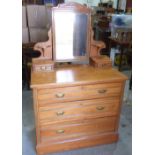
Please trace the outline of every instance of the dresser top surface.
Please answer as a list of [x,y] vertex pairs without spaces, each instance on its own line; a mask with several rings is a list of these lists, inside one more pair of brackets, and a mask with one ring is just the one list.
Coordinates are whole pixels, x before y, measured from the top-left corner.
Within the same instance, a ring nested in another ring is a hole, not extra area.
[[71,85],[75,85],[97,83],[104,82],[123,81],[127,79],[127,78],[125,75],[114,69],[109,69],[95,68],[91,66],[87,65],[78,65],[74,66],[70,65],[72,66],[61,67],[51,72],[32,72],[31,77],[31,88],[40,87],[45,87],[50,86],[57,87]]

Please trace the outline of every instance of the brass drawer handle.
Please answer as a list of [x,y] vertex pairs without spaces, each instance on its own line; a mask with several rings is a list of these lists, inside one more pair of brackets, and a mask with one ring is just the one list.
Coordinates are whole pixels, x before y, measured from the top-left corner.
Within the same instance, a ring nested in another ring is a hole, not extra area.
[[64,93],[57,93],[56,96],[58,98],[63,98],[64,97]]
[[60,129],[56,131],[59,135],[60,134],[66,132],[62,129]]
[[108,90],[103,89],[102,90],[98,90],[98,93],[102,94],[106,92]]
[[98,110],[103,110],[105,108],[103,106],[99,106],[95,108]]
[[56,113],[58,117],[59,116],[60,116],[64,114],[64,111],[61,111]]

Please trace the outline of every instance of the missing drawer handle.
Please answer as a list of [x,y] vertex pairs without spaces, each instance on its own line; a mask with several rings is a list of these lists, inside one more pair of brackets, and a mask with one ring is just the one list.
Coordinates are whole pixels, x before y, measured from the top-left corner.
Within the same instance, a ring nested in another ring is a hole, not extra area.
[[105,108],[103,106],[99,106],[95,108],[98,110],[103,110]]
[[57,116],[59,116],[64,115],[64,111],[58,111],[60,112],[56,112]]
[[98,93],[102,94],[107,92],[107,90],[103,89],[102,90],[98,90]]
[[55,132],[59,134],[66,132],[62,129],[60,129]]
[[58,98],[63,98],[64,97],[64,93],[57,93],[55,96]]

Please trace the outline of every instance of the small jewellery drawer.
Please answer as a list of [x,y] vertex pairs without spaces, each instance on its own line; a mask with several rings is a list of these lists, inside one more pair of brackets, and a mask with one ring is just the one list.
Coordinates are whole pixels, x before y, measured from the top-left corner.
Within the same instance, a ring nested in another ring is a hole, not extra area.
[[49,141],[59,140],[57,139],[63,140],[73,138],[79,138],[84,136],[88,136],[92,134],[108,132],[111,132],[115,130],[116,117],[104,117],[106,118],[101,118],[89,120],[77,121],[75,123],[75,121],[60,123],[62,124],[48,125],[43,127],[42,126],[40,131],[41,137],[41,142],[46,141],[51,140]]
[[80,119],[91,118],[107,116],[113,116],[117,114],[118,107],[119,103],[119,98],[117,97],[110,97],[112,98],[108,98],[104,99],[105,98],[90,100],[86,100],[73,102],[69,102],[52,104],[48,106],[40,107],[39,110],[39,114],[40,122],[42,125],[49,124],[57,122],[62,122],[70,120],[75,120]]
[[38,96],[39,104],[43,104],[55,102],[63,102],[77,100],[89,99],[105,97],[114,96],[119,96],[121,91],[121,83],[105,83],[103,84],[87,85],[71,87],[57,88],[51,88],[39,89],[38,92]]

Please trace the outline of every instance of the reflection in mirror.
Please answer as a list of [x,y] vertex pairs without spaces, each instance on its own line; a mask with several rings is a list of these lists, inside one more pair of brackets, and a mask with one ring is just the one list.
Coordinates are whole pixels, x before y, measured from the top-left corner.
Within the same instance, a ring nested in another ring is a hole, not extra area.
[[87,41],[86,43],[87,39],[87,16],[84,14],[83,14],[79,13],[81,14],[76,14],[76,19],[75,17],[76,23],[74,26],[74,34],[73,39],[74,37],[73,48],[74,56],[85,56],[86,54],[86,47],[87,43],[86,45]]
[[55,26],[54,24],[55,30],[55,59],[59,61],[60,60],[72,60],[80,57],[81,56],[87,56],[87,15],[82,13],[76,13],[69,11],[62,12],[60,11],[55,11],[54,16],[54,20]]
[[56,56],[56,60],[69,59],[73,59],[73,30],[74,26],[75,14],[71,12],[61,12],[57,11],[56,13],[55,11],[55,17],[54,15],[55,21],[55,47],[56,53],[55,51]]

